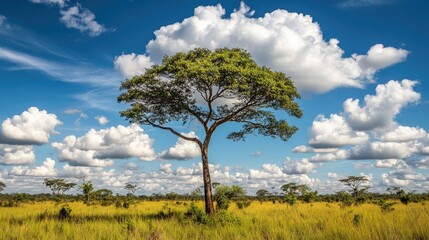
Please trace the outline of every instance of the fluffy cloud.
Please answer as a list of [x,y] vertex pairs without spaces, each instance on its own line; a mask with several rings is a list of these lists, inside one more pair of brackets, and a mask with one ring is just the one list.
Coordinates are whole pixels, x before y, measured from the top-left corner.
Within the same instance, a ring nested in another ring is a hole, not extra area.
[[100,125],[104,125],[108,123],[110,121],[104,116],[96,116],[95,118],[99,123]]
[[348,145],[364,143],[369,139],[369,135],[364,132],[354,131],[350,128],[345,120],[342,116],[335,114],[331,114],[329,118],[327,118],[323,115],[319,115],[314,121],[310,129],[310,136],[309,145],[316,148],[335,148]]
[[[180,138],[178,138],[178,140],[174,146],[170,148],[166,151],[164,151],[160,154],[160,158],[165,159],[171,159],[182,160],[191,159],[196,157],[200,155],[200,149],[198,145],[194,142],[188,141],[184,139]],[[191,138],[196,137],[195,132],[191,131],[189,134],[181,133],[186,136]]]
[[404,126],[398,126],[393,130],[389,131],[383,134],[380,138],[382,141],[395,142],[405,142],[409,141],[418,140],[424,138],[427,134],[425,130],[421,128]]
[[10,173],[14,175],[23,176],[28,176],[49,177],[53,177],[57,175],[57,173],[55,169],[55,161],[50,158],[47,158],[43,163],[42,165],[34,168],[24,167],[21,166],[13,167]]
[[153,141],[138,125],[133,125],[126,127],[120,125],[117,127],[113,127],[97,131],[92,129],[82,137],[68,136],[61,142],[56,142],[52,143],[52,147],[58,150],[59,161],[67,161],[70,165],[79,166],[110,166],[114,162],[108,159],[124,159],[133,157],[137,157],[143,160],[149,161],[155,159],[155,153],[152,147]]
[[373,142],[363,145],[358,145],[353,147],[349,152],[349,158],[352,159],[403,159],[410,156],[412,153],[418,151],[414,147],[409,144],[405,143],[387,142]]
[[420,94],[414,91],[413,88],[417,83],[416,81],[404,80],[400,82],[392,80],[385,84],[379,84],[376,88],[376,95],[365,95],[365,105],[362,107],[359,106],[359,99],[348,99],[343,103],[344,111],[346,115],[347,121],[351,127],[355,130],[363,131],[372,130],[376,128],[385,127],[393,124],[393,120],[403,107],[416,102],[420,99]]
[[330,153],[320,154],[319,153],[311,157],[310,160],[312,162],[326,162],[339,160],[348,158],[348,153],[346,150],[342,149],[335,152]]
[[289,160],[284,163],[284,167],[283,172],[289,174],[306,174],[314,171],[316,167],[313,163],[309,162],[307,159],[303,159],[299,161],[297,161]]
[[395,169],[404,168],[409,168],[403,160],[395,159],[387,159],[385,160],[377,160],[375,163],[375,167],[380,168],[397,168]]
[[40,111],[37,107],[31,107],[20,115],[16,115],[3,121],[0,136],[0,142],[8,144],[29,145],[33,144],[40,145],[48,142],[51,134],[57,133],[54,128],[61,124],[62,124],[57,118],[56,114],[51,114],[44,110]]
[[82,33],[86,33],[90,36],[94,37],[99,35],[104,32],[107,31],[105,27],[99,24],[95,19],[95,15],[88,9],[82,8],[80,4],[76,4],[75,6],[70,7],[67,9],[60,10],[61,16],[60,20],[67,26],[65,27],[77,29]]
[[126,77],[142,72],[152,62],[159,63],[164,55],[171,55],[179,51],[187,51],[196,47],[205,47],[211,49],[226,47],[239,47],[248,50],[259,64],[267,66],[277,71],[281,71],[290,76],[301,93],[326,92],[338,87],[362,87],[380,69],[404,60],[408,53],[407,51],[384,46],[380,44],[375,45],[369,50],[367,55],[359,55],[355,54],[351,57],[343,57],[344,51],[339,47],[337,38],[326,42],[318,23],[314,22],[312,16],[289,12],[285,10],[277,10],[258,18],[251,17],[254,13],[243,2],[238,10],[232,13],[229,17],[225,17],[226,12],[221,5],[213,6],[200,6],[195,9],[194,15],[179,22],[162,27],[155,32],[155,38],[146,45],[147,55],[124,54],[116,58],[115,65]]
[[35,162],[35,155],[33,150],[33,146],[24,146],[10,145],[0,144],[0,164],[7,165],[24,165],[31,164]]
[[313,148],[308,146],[302,145],[295,147],[293,150],[294,153],[326,153],[335,152],[339,150],[338,148]]
[[124,77],[128,78],[132,78],[133,76],[140,75],[144,73],[146,68],[150,68],[154,63],[151,60],[149,56],[145,55],[137,55],[134,53],[130,53],[132,54],[126,54],[119,56],[116,57],[114,63],[115,67]]

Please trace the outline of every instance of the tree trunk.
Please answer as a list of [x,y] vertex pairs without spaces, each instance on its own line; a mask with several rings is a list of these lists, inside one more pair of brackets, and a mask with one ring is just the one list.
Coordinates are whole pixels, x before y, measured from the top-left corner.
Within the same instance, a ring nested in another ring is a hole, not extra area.
[[210,176],[208,160],[208,141],[206,141],[202,144],[201,149],[202,162],[203,170],[203,180],[204,184],[205,202],[205,210],[207,214],[211,215],[215,213],[214,207],[212,193],[211,177]]

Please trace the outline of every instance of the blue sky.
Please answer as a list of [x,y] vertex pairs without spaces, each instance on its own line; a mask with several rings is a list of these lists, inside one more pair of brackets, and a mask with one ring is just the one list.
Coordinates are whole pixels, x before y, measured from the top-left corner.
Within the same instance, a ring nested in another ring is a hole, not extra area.
[[[125,182],[139,182],[141,195],[156,192],[189,192],[202,184],[199,153],[195,146],[166,132],[146,126],[131,125],[119,116],[119,111],[127,106],[116,102],[121,80],[144,72],[146,68],[161,61],[162,56],[199,47],[240,47],[249,51],[257,63],[285,73],[293,79],[302,96],[299,103],[305,115],[300,119],[293,119],[283,113],[278,115],[299,127],[299,131],[287,142],[260,136],[250,136],[243,142],[230,142],[224,137],[238,125],[226,125],[216,132],[210,147],[210,158],[213,182],[242,185],[250,194],[261,188],[270,189],[292,181],[306,184],[324,193],[343,189],[337,179],[350,175],[364,175],[370,178],[373,191],[383,191],[390,186],[399,186],[410,190],[429,191],[429,151],[428,120],[429,88],[426,55],[429,51],[427,30],[429,4],[425,1],[386,0],[224,1],[135,1],[111,0],[107,1],[41,0],[16,0],[0,3],[0,172],[0,180],[7,184],[6,192],[47,192],[42,183],[45,177],[61,177],[77,183],[77,175],[90,177],[98,188],[109,188],[122,193]],[[183,133],[203,136],[198,124],[192,123],[178,129]]]

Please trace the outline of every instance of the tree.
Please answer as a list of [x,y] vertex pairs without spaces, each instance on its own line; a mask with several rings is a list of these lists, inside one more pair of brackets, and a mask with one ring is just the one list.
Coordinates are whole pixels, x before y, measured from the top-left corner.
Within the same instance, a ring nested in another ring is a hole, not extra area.
[[87,181],[86,182],[84,178],[83,180],[84,181],[79,187],[79,189],[81,189],[85,197],[85,202],[88,203],[89,203],[90,199],[90,195],[92,195],[94,189],[93,184],[91,180]]
[[47,178],[45,179],[44,180],[44,185],[49,188],[50,188],[53,194],[63,194],[75,186],[76,186],[76,183],[67,182],[63,179],[57,178],[59,179],[51,178]]
[[135,183],[131,183],[129,182],[127,183],[126,183],[124,188],[128,191],[133,194],[140,188],[136,187],[139,185]]
[[[285,142],[297,131],[297,127],[289,125],[287,121],[283,119],[278,120],[274,111],[283,110],[292,117],[302,117],[302,111],[294,100],[300,97],[291,79],[283,73],[273,71],[265,67],[258,66],[251,57],[249,53],[241,49],[218,49],[213,52],[207,49],[198,48],[185,53],[181,52],[174,55],[164,57],[161,65],[155,65],[147,69],[145,73],[122,82],[121,86],[122,94],[118,97],[118,101],[132,104],[130,108],[120,114],[131,122],[150,126],[168,131],[181,138],[195,143],[200,147],[201,155],[206,213],[210,214],[214,213],[208,155],[209,145],[214,133],[219,126],[229,122],[234,122],[240,124],[242,128],[229,134],[227,138],[236,141],[244,139],[247,134],[257,133],[265,136],[278,137]],[[192,137],[180,132],[173,127],[171,123],[179,123],[186,124],[194,120],[201,125],[204,132],[204,138]]]
[[3,191],[6,186],[5,183],[4,184],[1,180],[0,183],[0,192]]
[[246,193],[244,189],[237,185],[228,186],[224,185],[218,185],[215,190],[215,193],[214,198],[217,204],[217,209],[222,210],[227,210],[229,206],[230,201],[235,198],[240,199],[244,198]]
[[361,194],[367,191],[370,188],[367,186],[363,186],[365,187],[360,188],[361,185],[366,183],[370,181],[369,180],[366,176],[349,176],[349,177],[342,179],[338,180],[347,186],[351,188],[350,192],[352,193],[354,199],[355,199],[356,201],[360,194]]

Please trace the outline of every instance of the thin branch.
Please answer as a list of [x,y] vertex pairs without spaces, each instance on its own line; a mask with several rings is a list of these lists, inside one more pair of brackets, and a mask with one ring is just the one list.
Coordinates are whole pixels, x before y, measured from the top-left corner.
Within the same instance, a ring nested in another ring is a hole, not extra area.
[[189,137],[185,136],[173,129],[173,128],[160,125],[154,123],[150,121],[146,118],[145,121],[151,125],[151,126],[165,130],[169,131],[179,137],[186,140],[191,141],[197,143],[201,148],[202,144],[201,142],[198,138],[194,137]]

